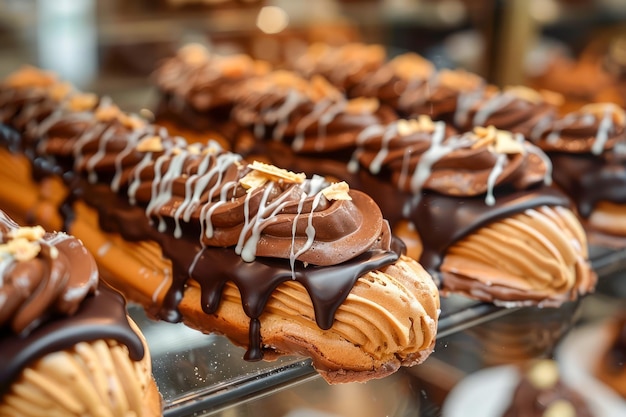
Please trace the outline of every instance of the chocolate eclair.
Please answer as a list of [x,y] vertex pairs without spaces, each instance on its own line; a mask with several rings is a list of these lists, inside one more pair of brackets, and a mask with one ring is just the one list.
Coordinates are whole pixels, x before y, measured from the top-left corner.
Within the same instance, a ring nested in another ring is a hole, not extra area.
[[283,354],[310,355],[316,368],[330,382],[362,381],[387,375],[402,367],[423,362],[434,347],[439,309],[439,293],[431,276],[415,261],[404,255],[404,245],[390,233],[389,226],[373,199],[341,182],[331,182],[322,177],[295,173],[260,162],[245,162],[241,155],[224,151],[217,142],[193,143],[169,134],[166,129],[127,115],[102,98],[89,111],[57,111],[33,127],[28,153],[34,161],[43,156],[56,168],[46,172],[64,177],[71,192],[72,219],[66,225],[94,254],[106,282],[132,300],[142,304],[152,317],[174,322],[181,321],[201,331],[221,333],[247,349],[246,360],[271,359]]
[[77,238],[61,232],[47,234],[42,227],[20,227],[4,213],[0,212],[0,409],[0,415],[38,416],[45,415],[73,416],[78,415],[120,415],[161,416],[161,400],[151,373],[150,355],[141,332],[127,315],[125,300],[120,294],[100,282],[96,261]]
[[531,139],[550,156],[554,167],[553,176],[556,185],[566,193],[575,203],[576,212],[581,218],[591,240],[595,243],[623,248],[626,235],[626,151],[626,112],[612,103],[596,103],[583,106],[577,111],[572,112],[554,120],[551,124],[536,132]]

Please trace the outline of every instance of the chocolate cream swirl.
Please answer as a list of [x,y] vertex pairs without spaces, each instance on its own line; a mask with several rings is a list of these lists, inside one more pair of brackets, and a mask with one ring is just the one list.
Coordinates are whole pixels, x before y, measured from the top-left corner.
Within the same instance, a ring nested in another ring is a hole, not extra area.
[[529,138],[538,131],[548,126],[557,116],[557,107],[560,103],[561,97],[557,94],[545,91],[539,91],[521,86],[513,86],[500,90],[492,87],[481,90],[472,91],[459,97],[458,103],[454,116],[454,125],[461,131],[469,130],[476,126],[488,126],[492,125],[499,129],[521,134]]
[[579,214],[585,218],[589,217],[599,202],[604,201],[620,204],[626,203],[626,113],[616,105],[608,103],[597,103],[587,105],[554,121],[551,125],[531,137],[537,145],[550,155],[554,165],[554,180],[576,203]]
[[69,316],[73,315],[87,296],[95,291],[98,281],[97,267],[94,260],[76,239],[63,233],[46,234],[41,227],[19,227],[2,212],[0,218],[0,272],[2,273],[0,291],[0,328],[9,327],[14,333],[26,335],[56,315]]
[[176,55],[162,64],[153,75],[156,84],[161,92],[171,96],[171,106],[181,106],[183,101],[191,105],[196,111],[203,112],[212,109],[232,105],[236,91],[243,81],[250,78],[263,75],[269,71],[269,64],[262,61],[256,61],[246,55],[222,55],[212,54],[202,46],[195,44],[189,44],[179,50]]
[[550,164],[548,158],[537,148],[524,140],[523,136],[492,128],[478,128],[463,134],[455,134],[442,122],[434,122],[425,115],[418,119],[402,120],[387,125],[372,126],[360,134],[358,140],[359,146],[353,157],[353,164],[358,161],[359,165],[374,174],[384,170],[390,172],[393,183],[401,190],[417,196],[424,190],[432,191],[442,195],[471,197],[484,194],[487,206],[494,204],[494,190],[500,188],[523,190],[540,183],[550,181]]
[[[347,99],[335,88],[319,76],[307,81],[294,73],[286,71],[274,71],[265,77],[252,80],[241,90],[246,92],[233,110],[232,117],[242,129],[242,138],[247,134],[253,135],[253,142],[266,139],[285,142],[297,153],[341,152],[354,150],[356,135],[369,125],[388,122],[398,118],[390,108],[382,106],[376,98]],[[235,149],[240,153],[246,154],[246,147],[254,147],[238,137]]]

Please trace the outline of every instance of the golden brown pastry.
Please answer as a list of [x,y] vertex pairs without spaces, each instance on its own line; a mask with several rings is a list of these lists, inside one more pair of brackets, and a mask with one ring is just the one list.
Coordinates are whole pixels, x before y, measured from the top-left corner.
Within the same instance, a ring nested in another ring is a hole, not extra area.
[[151,373],[150,355],[142,333],[126,314],[125,301],[120,294],[100,283],[97,266],[92,256],[75,237],[62,233],[46,233],[42,227],[20,227],[0,211],[0,337],[0,416],[118,416],[122,415],[147,416],[161,416],[161,399]]

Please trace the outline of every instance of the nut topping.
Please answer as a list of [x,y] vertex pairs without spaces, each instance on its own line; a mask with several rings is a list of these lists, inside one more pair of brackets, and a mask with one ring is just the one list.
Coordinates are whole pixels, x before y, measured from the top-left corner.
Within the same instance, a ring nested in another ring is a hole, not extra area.
[[320,192],[329,200],[353,200],[349,194],[349,185],[344,181],[340,182],[334,183],[327,187]]

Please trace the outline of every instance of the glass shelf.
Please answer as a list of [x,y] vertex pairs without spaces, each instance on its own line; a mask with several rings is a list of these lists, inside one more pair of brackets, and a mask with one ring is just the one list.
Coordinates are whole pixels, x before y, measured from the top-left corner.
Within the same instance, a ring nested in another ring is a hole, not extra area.
[[[130,305],[130,313],[143,331],[151,349],[154,375],[164,400],[164,417],[212,415],[231,407],[256,400],[312,380],[321,379],[312,366],[309,359],[287,356],[272,362],[248,362],[243,359],[245,349],[232,345],[224,336],[203,334],[180,324],[153,321],[148,318],[139,306]],[[553,323],[549,334],[536,334],[546,344],[536,349],[552,349],[554,344],[570,327],[576,316],[578,303],[568,303],[560,309],[542,309],[534,307],[512,308],[500,308],[488,303],[479,302],[459,296],[442,297],[442,307],[439,323],[437,349],[431,362],[459,368],[453,361],[468,355],[476,355],[469,361],[477,368],[487,365],[479,357],[484,354],[485,347],[481,345],[485,338],[484,332],[494,330],[499,333],[503,326],[524,326],[535,331],[532,323],[540,323],[545,330],[548,322]],[[592,247],[593,263],[599,272],[600,280],[609,279],[618,271],[626,267],[626,250],[618,251]],[[421,365],[410,369],[409,373],[423,374],[422,370],[430,367]],[[530,339],[523,343],[538,345],[537,341]],[[455,352],[462,343],[462,352]]]

